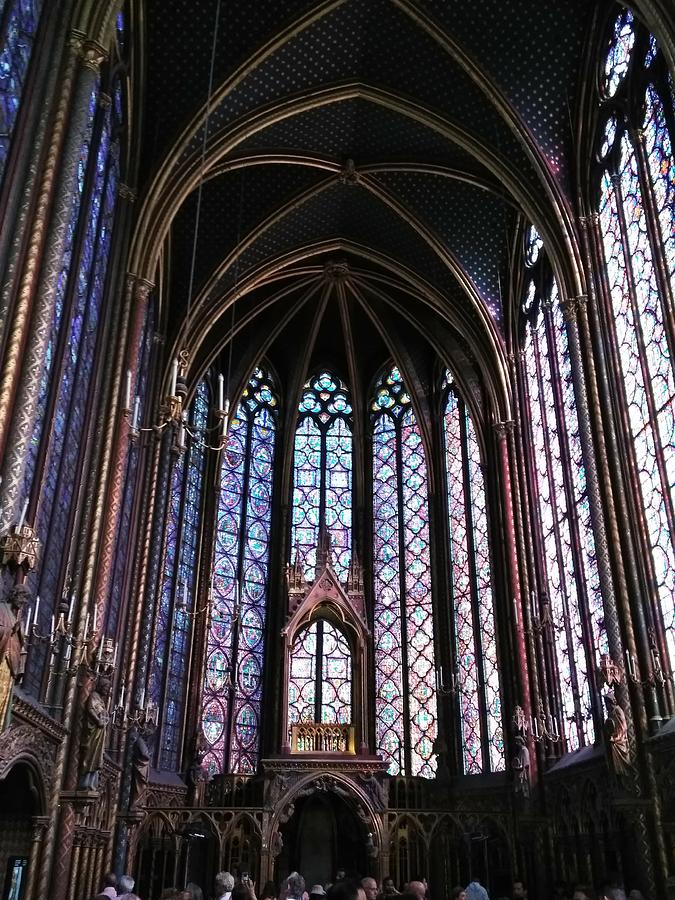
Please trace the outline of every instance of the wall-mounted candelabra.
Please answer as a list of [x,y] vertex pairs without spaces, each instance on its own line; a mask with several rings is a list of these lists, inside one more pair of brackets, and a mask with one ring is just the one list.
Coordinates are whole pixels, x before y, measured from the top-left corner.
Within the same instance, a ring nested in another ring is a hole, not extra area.
[[56,659],[63,651],[63,660],[72,671],[82,664],[87,665],[99,673],[106,666],[114,671],[116,661],[117,649],[111,641],[99,643],[98,651],[93,661],[89,656],[89,648],[94,642],[97,632],[97,611],[95,607],[90,627],[90,614],[86,614],[82,638],[78,639],[75,633],[73,615],[76,595],[71,594],[70,599],[62,598],[51,618],[49,630],[41,631],[39,623],[40,597],[37,596],[34,606],[28,610],[25,626],[26,639],[28,646],[33,641],[47,645],[51,652],[50,668],[54,668]]
[[[213,413],[218,423],[203,434],[193,430],[189,426],[185,404],[188,390],[186,381],[189,359],[187,351],[183,350],[172,362],[168,391],[160,403],[159,420],[155,426],[142,428],[140,424],[140,396],[136,394],[132,407],[131,398],[132,376],[131,370],[127,370],[126,377],[125,398],[122,413],[130,423],[129,437],[134,441],[140,434],[165,429],[169,424],[177,427],[175,448],[180,452],[186,451],[188,437],[205,449],[219,452],[226,446],[230,419],[230,399],[225,397],[225,379],[221,373],[218,377],[218,391],[217,404]],[[217,433],[216,443],[212,444],[206,437],[210,433]]]
[[562,739],[558,723],[555,717],[550,714],[545,715],[542,701],[540,698],[538,708],[538,714],[531,717],[530,724],[530,732],[533,738],[537,742],[542,742],[559,743]]
[[663,687],[666,681],[673,681],[673,674],[667,674],[663,669],[660,655],[653,630],[649,628],[649,637],[651,665],[651,674],[646,678],[642,678],[637,661],[631,652],[627,648],[625,652],[627,679],[637,685],[656,687]]
[[443,696],[458,695],[459,691],[459,681],[458,672],[454,670],[450,672],[449,681],[446,681],[446,676],[442,664],[436,671],[436,685],[437,693]]
[[122,682],[119,695],[116,703],[112,710],[111,719],[113,727],[121,730],[135,728],[144,731],[154,730],[158,722],[158,707],[149,697],[146,703],[146,692],[144,688],[141,692],[138,705],[131,709],[129,699],[126,695],[126,685]]

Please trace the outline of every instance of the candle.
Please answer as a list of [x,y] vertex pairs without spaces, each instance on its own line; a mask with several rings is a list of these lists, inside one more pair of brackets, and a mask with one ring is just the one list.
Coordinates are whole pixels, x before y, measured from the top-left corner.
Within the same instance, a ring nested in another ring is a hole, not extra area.
[[92,633],[96,633],[97,623],[97,617],[98,611],[96,603],[94,606],[93,620],[92,629]]
[[140,396],[136,395],[134,403],[133,415],[132,420],[132,430],[136,431],[138,429],[140,414]]
[[25,626],[25,631],[27,635],[30,631],[31,625],[32,610],[30,607],[28,610]]
[[171,372],[170,393],[171,397],[176,395],[177,380],[178,372],[178,359],[174,358],[172,361]]
[[139,709],[141,709],[144,707],[145,699],[145,687],[143,687],[140,692]]
[[55,621],[55,617],[53,613],[51,616],[51,628],[50,635],[52,638],[55,637],[56,632]]
[[182,419],[179,426],[177,444],[180,449],[185,449],[185,425]]
[[34,622],[37,626],[39,612],[40,598],[38,594],[36,597],[36,601],[34,611]]
[[89,620],[90,616],[88,611],[85,616],[84,635],[85,642],[88,638],[88,632]]
[[71,595],[69,608],[68,613],[68,623],[72,623],[73,619],[73,614],[75,599],[75,595],[74,591]]
[[184,582],[183,591],[183,604],[187,609],[188,599],[188,587],[187,582],[188,581]]
[[66,648],[64,656],[64,662],[68,662],[70,660],[72,649],[72,645],[69,640],[66,645]]
[[116,666],[116,662],[118,649],[118,644],[115,644],[114,649],[112,664],[113,670]]
[[625,651],[626,659],[627,669],[629,676],[633,677],[634,672],[633,671],[633,666],[632,655],[628,649]]
[[221,372],[218,376],[218,411],[224,411],[224,377]]
[[18,529],[21,529],[23,526],[28,507],[29,501],[27,497],[23,505],[20,517],[18,524]]
[[125,690],[125,685],[124,681],[122,681],[119,700],[118,704],[120,708],[124,708]]
[[128,369],[126,375],[125,397],[124,408],[126,411],[130,410],[131,384],[132,374],[130,369]]

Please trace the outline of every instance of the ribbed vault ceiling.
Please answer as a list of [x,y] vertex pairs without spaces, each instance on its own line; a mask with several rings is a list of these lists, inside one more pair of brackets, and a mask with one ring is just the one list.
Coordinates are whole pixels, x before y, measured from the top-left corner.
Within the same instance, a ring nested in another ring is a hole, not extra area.
[[[150,0],[144,4],[146,75],[143,169],[144,201],[135,250],[137,269],[151,277],[163,248],[167,276],[163,309],[170,345],[190,346],[196,371],[223,351],[232,334],[232,303],[235,298],[235,366],[243,372],[265,352],[291,380],[294,361],[310,367],[333,355],[342,372],[367,386],[384,357],[392,354],[424,392],[430,348],[472,379],[471,362],[484,374],[503,363],[502,331],[513,244],[524,214],[545,229],[569,214],[570,129],[585,39],[600,5],[580,0],[502,0],[413,2],[409,0],[252,0],[223,3],[217,38],[214,85],[205,140],[206,102],[216,0]],[[190,321],[185,322],[196,219],[198,183],[203,181]]]

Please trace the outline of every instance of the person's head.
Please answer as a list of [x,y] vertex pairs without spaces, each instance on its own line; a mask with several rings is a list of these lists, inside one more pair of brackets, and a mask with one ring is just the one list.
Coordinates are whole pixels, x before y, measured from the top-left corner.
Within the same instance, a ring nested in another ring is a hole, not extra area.
[[515,879],[513,883],[512,893],[512,897],[516,900],[524,900],[524,898],[527,898],[527,890],[525,884],[522,879]]
[[269,879],[265,884],[259,896],[259,900],[276,900],[277,896],[277,891],[275,883]]
[[250,900],[251,896],[251,890],[248,882],[239,881],[234,886],[231,893],[231,900]]
[[613,886],[613,887],[604,888],[601,894],[601,900],[627,900],[625,892],[622,888]]
[[122,875],[118,881],[118,891],[123,894],[132,893],[134,888],[135,882],[131,876],[127,875]]
[[310,900],[323,900],[326,896],[326,892],[322,884],[316,884],[311,887],[309,892]]
[[382,887],[383,885],[383,894],[392,894],[396,893],[396,887],[392,876],[388,875],[383,879]]
[[466,894],[465,889],[461,886],[456,886],[453,890],[451,896],[451,900],[466,900]]
[[190,881],[186,886],[185,892],[188,896],[187,900],[203,900],[203,892],[200,886]]
[[376,900],[378,892],[378,886],[376,880],[371,877],[366,877],[361,880],[361,886],[363,889],[365,894],[366,900]]
[[116,874],[113,872],[109,872],[104,875],[103,880],[103,887],[112,887],[116,888],[118,880]]
[[628,900],[644,900],[643,894],[639,889],[634,889],[629,892],[628,896]]
[[287,897],[292,898],[302,898],[305,888],[305,882],[303,876],[294,871],[287,878],[284,883],[284,892]]
[[344,879],[332,885],[327,893],[327,900],[366,900],[364,890],[359,882]]
[[418,880],[414,880],[409,883],[408,888],[408,892],[413,894],[420,900],[425,900],[426,894],[426,886],[422,881]]
[[591,900],[591,889],[584,885],[576,885],[572,896],[572,900]]
[[232,874],[228,872],[221,872],[216,875],[215,882],[215,891],[217,896],[219,897],[232,891],[234,886],[234,878]]
[[182,900],[183,896],[183,892],[182,892],[175,887],[166,887],[160,895],[160,900]]

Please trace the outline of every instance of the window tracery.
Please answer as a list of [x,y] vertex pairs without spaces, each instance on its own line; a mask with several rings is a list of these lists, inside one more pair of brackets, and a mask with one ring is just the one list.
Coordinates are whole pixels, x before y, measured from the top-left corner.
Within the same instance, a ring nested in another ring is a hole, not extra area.
[[[655,641],[670,657],[671,666],[675,658],[675,497],[675,378],[672,361],[675,336],[670,324],[675,283],[675,166],[672,143],[675,115],[671,77],[656,41],[626,9],[614,23],[605,69],[603,117],[606,124],[599,140],[601,162],[598,177],[600,192],[598,211],[606,270],[608,330],[616,352],[617,370],[641,500],[640,512],[648,538],[650,582],[657,586],[649,616],[655,623]],[[665,643],[660,645],[658,635],[664,635]]]
[[42,0],[10,0],[5,10],[4,3],[0,8],[0,92],[0,183],[5,170],[11,146],[12,138],[20,110],[43,5]]
[[450,372],[445,377],[444,431],[450,546],[450,582],[454,616],[455,647],[464,773],[469,774],[502,770],[504,766],[504,746],[496,635],[492,589],[490,550],[484,479],[477,437],[472,420],[464,402],[455,392]]
[[294,479],[292,533],[292,547],[304,566],[305,577],[310,581],[315,577],[316,555],[320,534],[325,528],[331,538],[334,571],[343,582],[346,578],[351,557],[352,531],[352,410],[349,392],[343,381],[324,370],[306,382],[299,406],[299,416],[294,445]]
[[292,648],[288,698],[288,725],[306,722],[326,724],[350,724],[352,720],[352,654],[345,634],[327,619],[321,618],[299,631]]
[[178,770],[180,762],[189,650],[197,586],[198,561],[197,555],[203,499],[202,495],[206,460],[204,447],[209,411],[209,392],[207,382],[203,379],[198,385],[189,413],[189,429],[192,436],[188,449],[174,462],[166,526],[163,574],[155,626],[155,642],[149,682],[150,699],[159,708],[158,739],[158,768]]
[[207,748],[204,763],[211,772],[255,773],[258,763],[262,701],[262,691],[269,570],[269,548],[278,400],[271,375],[258,367],[254,372],[244,392],[229,432],[227,449],[222,458],[211,593],[211,618],[207,641],[206,671],[203,691],[202,728]]
[[373,500],[374,634],[376,683],[376,748],[389,762],[389,774],[408,774],[432,777],[436,768],[433,747],[437,732],[437,709],[429,536],[428,481],[424,447],[411,400],[398,368],[394,367],[379,379],[371,406],[373,437]]
[[526,293],[530,300],[523,323],[522,385],[525,407],[526,433],[532,449],[529,476],[531,480],[532,513],[538,537],[539,569],[539,596],[532,597],[532,614],[538,627],[551,626],[555,651],[555,671],[551,673],[554,688],[553,708],[559,710],[563,735],[570,750],[593,743],[595,736],[594,710],[596,703],[594,674],[601,653],[607,652],[604,616],[569,353],[566,328],[556,285],[548,272],[544,254],[537,267],[531,268],[526,281]]
[[[124,125],[113,105],[99,106],[97,85],[90,96],[88,127],[81,151],[74,184],[61,270],[57,280],[51,331],[39,387],[36,419],[24,475],[25,492],[37,492],[36,530],[43,546],[42,565],[29,576],[30,587],[41,597],[39,628],[45,633],[59,593],[70,588],[64,581],[64,565],[68,557],[66,541],[72,522],[74,493],[85,447],[88,402],[92,391],[114,221],[120,172],[121,136]],[[36,642],[32,648],[27,665],[26,685],[31,692],[40,693],[40,672],[44,669],[46,645]],[[113,92],[122,91],[119,78],[114,78]],[[43,424],[49,419],[52,425],[46,431]]]

